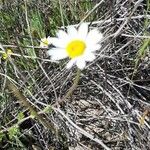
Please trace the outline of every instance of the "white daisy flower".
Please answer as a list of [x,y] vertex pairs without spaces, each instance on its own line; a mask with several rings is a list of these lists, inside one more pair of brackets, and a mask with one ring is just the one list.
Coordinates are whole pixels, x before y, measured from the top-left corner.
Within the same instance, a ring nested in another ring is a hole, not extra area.
[[48,36],[47,38],[45,37],[41,39],[40,46],[42,48],[48,48],[48,45],[52,44],[51,43],[51,38]]
[[103,36],[102,35],[97,29],[94,29],[88,32],[88,26],[86,23],[82,23],[78,29],[77,31],[76,28],[72,26],[69,26],[67,29],[67,34],[65,31],[59,30],[57,34],[57,38],[51,38],[51,42],[55,47],[49,50],[48,53],[51,57],[52,60],[60,60],[69,57],[70,59],[66,67],[69,69],[70,68],[74,65],[78,65],[76,66],[80,69],[84,69],[85,65],[86,67],[86,62],[90,62],[94,60],[95,59],[95,55],[94,53],[95,51],[100,49],[101,47],[100,42]]

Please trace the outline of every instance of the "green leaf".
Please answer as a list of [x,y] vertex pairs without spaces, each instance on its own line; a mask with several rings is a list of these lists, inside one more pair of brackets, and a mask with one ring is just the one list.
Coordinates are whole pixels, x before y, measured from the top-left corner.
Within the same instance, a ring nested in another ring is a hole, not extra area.
[[4,133],[0,132],[0,143],[5,135]]

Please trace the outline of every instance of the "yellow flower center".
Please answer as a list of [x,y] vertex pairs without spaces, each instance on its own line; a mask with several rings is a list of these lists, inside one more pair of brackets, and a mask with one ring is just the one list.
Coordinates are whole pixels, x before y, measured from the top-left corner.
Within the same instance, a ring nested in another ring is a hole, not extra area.
[[72,41],[67,45],[66,50],[70,58],[74,58],[79,56],[83,54],[85,50],[86,46],[85,42],[81,40],[74,40]]

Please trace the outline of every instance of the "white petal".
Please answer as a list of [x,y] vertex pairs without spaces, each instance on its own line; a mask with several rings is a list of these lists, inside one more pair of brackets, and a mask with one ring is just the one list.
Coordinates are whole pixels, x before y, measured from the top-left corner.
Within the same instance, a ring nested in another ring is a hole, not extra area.
[[87,43],[91,43],[96,44],[101,41],[103,37],[102,33],[101,33],[96,29],[94,29],[90,31],[87,36],[86,41]]
[[56,33],[58,37],[58,38],[63,39],[68,39],[69,38],[67,33],[65,31],[61,30],[60,30]]
[[51,55],[55,55],[55,53],[59,52],[60,53],[66,51],[64,49],[58,48],[52,48],[48,50],[47,53],[47,54],[51,56]]
[[99,44],[95,44],[95,45],[92,43],[86,43],[87,45],[87,49],[86,50],[90,52],[93,52],[100,49],[101,47],[101,45]]
[[76,60],[77,59],[72,59],[67,63],[66,68],[69,69],[75,64]]
[[78,59],[76,62],[77,67],[82,70],[85,68],[86,64],[85,60],[83,58],[82,60],[83,56],[82,58]]
[[67,30],[68,34],[71,38],[76,38],[77,37],[77,33],[78,33],[76,29],[74,29],[76,28],[72,26],[68,26]]
[[84,59],[85,61],[89,61],[89,62],[93,61],[96,57],[93,53],[88,53],[84,55]]
[[64,49],[50,49],[49,51],[48,49],[48,53],[47,51],[48,55],[50,55],[52,60],[60,60],[65,58],[69,56],[68,55]]
[[53,38],[49,39],[51,40],[52,45],[56,46],[54,47],[64,48],[67,46],[65,45],[69,42],[65,39]]
[[92,50],[93,51],[99,50],[101,47],[101,45],[99,44],[95,44],[97,45],[93,45]]
[[55,55],[51,56],[51,60],[59,60],[67,58],[67,55],[65,54],[57,54],[59,55]]
[[49,35],[47,38],[48,44],[51,44],[51,37]]
[[78,34],[79,38],[83,39],[83,40],[87,37],[88,29],[88,24],[86,23],[82,23],[79,28],[78,30]]

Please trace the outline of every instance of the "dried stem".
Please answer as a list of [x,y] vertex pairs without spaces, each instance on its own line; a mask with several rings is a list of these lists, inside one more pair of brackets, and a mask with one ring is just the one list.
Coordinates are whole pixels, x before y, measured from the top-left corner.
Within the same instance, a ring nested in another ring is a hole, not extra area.
[[16,85],[14,85],[8,78],[6,84],[8,88],[18,100],[21,104],[27,108],[28,108],[31,113],[32,114],[48,129],[52,130],[50,131],[55,131],[54,127],[52,123],[48,122],[44,119],[42,115],[38,114],[37,108],[31,104],[23,94],[17,89]]

